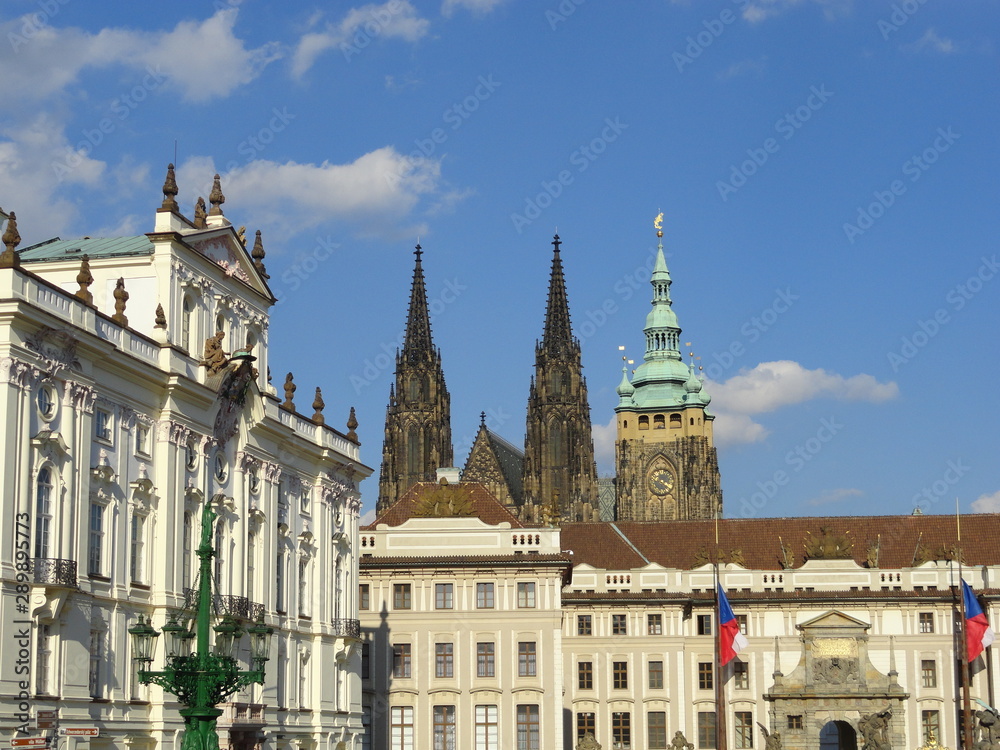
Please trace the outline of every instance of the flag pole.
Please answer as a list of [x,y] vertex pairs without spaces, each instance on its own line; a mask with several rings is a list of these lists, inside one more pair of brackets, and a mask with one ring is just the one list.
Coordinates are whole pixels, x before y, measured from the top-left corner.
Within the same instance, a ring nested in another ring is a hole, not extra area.
[[964,740],[960,745],[967,750],[972,750],[973,744],[970,689],[970,674],[968,656],[967,623],[967,614],[965,604],[963,568],[961,545],[959,501],[956,496],[956,554],[959,565],[959,582],[956,590],[960,604],[960,646],[959,650],[961,662],[962,704],[962,724]]
[[[724,668],[721,662],[722,653],[721,640],[722,636],[721,619],[721,610],[719,594],[720,581],[719,579],[718,560],[716,559],[714,564],[715,582],[715,689],[716,715],[716,750],[727,750],[726,714],[725,707],[725,699],[723,682],[724,674]],[[718,557],[718,546],[716,545],[716,558]]]

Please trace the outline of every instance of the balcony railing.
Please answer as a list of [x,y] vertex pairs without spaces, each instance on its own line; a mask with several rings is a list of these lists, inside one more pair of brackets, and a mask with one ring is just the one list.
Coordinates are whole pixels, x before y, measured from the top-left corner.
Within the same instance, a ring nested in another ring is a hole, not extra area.
[[334,635],[352,638],[360,638],[360,622],[356,619],[335,619],[331,622]]
[[[218,616],[229,616],[239,620],[256,621],[264,612],[264,605],[251,601],[247,597],[232,595],[214,594],[213,599],[213,612]],[[186,609],[193,609],[197,608],[199,593],[197,589],[188,588],[184,590]]]
[[73,560],[48,558],[33,558],[32,563],[33,581],[37,584],[70,588],[77,588],[77,562]]
[[221,718],[222,723],[236,726],[249,725],[263,726],[265,723],[264,710],[265,712],[265,704],[237,702],[231,702],[223,706],[224,710],[224,714]]

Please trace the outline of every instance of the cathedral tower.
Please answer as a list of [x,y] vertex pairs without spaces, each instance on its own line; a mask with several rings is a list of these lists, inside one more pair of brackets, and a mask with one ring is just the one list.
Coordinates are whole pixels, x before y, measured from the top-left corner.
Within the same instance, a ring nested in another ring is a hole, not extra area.
[[582,374],[580,342],[573,336],[560,251],[560,239],[556,234],[553,241],[554,250],[543,336],[536,346],[535,373],[531,381],[527,412],[523,483],[525,519],[539,520],[545,508],[556,509],[562,519],[574,521],[597,520],[597,479],[586,382]]
[[707,410],[710,399],[694,369],[684,364],[680,349],[680,329],[670,296],[671,278],[663,256],[661,213],[654,222],[659,242],[651,283],[653,291],[652,308],[646,319],[644,360],[629,382],[627,366],[623,366],[622,380],[618,388],[616,460],[617,520],[709,520],[722,512],[721,484],[712,430],[714,418]]
[[387,411],[377,506],[376,511],[380,513],[393,504],[414,482],[435,481],[437,468],[452,466],[453,458],[450,419],[450,397],[445,383],[439,351],[433,346],[425,283],[421,261],[422,249],[418,243],[414,253],[416,258],[404,342],[396,357],[395,383],[391,388]]

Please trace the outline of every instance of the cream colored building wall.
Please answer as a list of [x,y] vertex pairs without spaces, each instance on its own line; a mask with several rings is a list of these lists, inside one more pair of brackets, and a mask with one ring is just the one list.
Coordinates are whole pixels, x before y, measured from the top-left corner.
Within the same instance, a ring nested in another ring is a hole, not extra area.
[[[449,557],[483,555],[515,556],[514,538],[526,535],[529,530],[487,526],[477,519],[412,519],[396,528],[381,527],[362,536],[374,537],[375,555],[390,553],[413,561],[403,566],[392,564],[374,570],[367,566],[362,569],[361,583],[369,585],[371,608],[361,612],[362,629],[370,650],[370,678],[364,682],[365,700],[371,711],[372,748],[390,748],[388,733],[392,707],[412,707],[414,718],[414,748],[433,748],[433,706],[455,705],[458,748],[474,749],[475,706],[497,705],[500,748],[515,748],[516,711],[519,704],[539,705],[541,748],[563,748],[561,591],[563,566],[534,564],[530,553],[505,564],[450,563]],[[412,645],[412,677],[408,679],[391,677],[393,644]],[[436,643],[454,643],[454,678],[435,677],[435,647]],[[496,677],[477,677],[477,643],[495,642]],[[518,676],[518,643],[535,642],[537,655],[536,676]],[[558,529],[531,529],[530,534],[540,540],[533,546],[543,553],[559,552]],[[449,583],[454,587],[454,609],[435,610],[435,585]],[[476,608],[476,583],[494,583],[495,603],[493,610]],[[412,587],[412,609],[394,609],[393,584],[408,584]],[[518,608],[517,583],[535,583],[536,607]]]
[[[874,666],[886,675],[893,667],[906,694],[906,747],[918,747],[923,743],[921,712],[938,710],[943,744],[958,746],[954,707],[959,698],[954,676],[953,610],[948,586],[957,576],[946,563],[928,563],[918,568],[898,570],[863,569],[848,561],[812,561],[794,572],[746,571],[730,564],[721,575],[735,615],[746,615],[749,647],[737,658],[749,665],[749,687],[737,688],[729,670],[726,683],[728,747],[738,750],[733,719],[736,711],[753,712],[755,748],[764,746],[756,721],[787,736],[788,727],[771,727],[770,704],[762,698],[772,687],[776,647],[782,672],[787,676],[799,663],[802,653],[799,625],[834,609],[869,625],[869,655]],[[564,590],[563,642],[566,706],[571,712],[575,737],[577,712],[594,712],[599,743],[613,748],[611,729],[612,712],[631,711],[632,748],[649,748],[646,727],[648,711],[664,711],[667,715],[667,740],[679,729],[698,747],[697,713],[715,710],[714,692],[698,687],[698,663],[714,661],[714,636],[697,635],[698,614],[715,614],[709,601],[693,606],[688,617],[676,595],[685,591],[711,592],[713,577],[709,567],[698,571],[663,571],[654,565],[641,571],[574,570],[573,582]],[[753,594],[767,590],[806,591],[806,583],[821,598],[823,589],[841,594],[822,601],[769,600]],[[864,600],[861,589],[914,591],[914,580],[922,587],[927,599]],[[668,579],[680,575],[681,586],[667,586],[673,597],[655,601],[655,588],[640,585],[643,578]],[[996,706],[985,670],[973,675],[972,697]],[[978,588],[996,576],[997,569],[965,569],[965,579]],[[617,660],[628,663],[628,690],[614,689],[612,665]],[[649,688],[648,662],[663,661],[664,689]],[[593,689],[580,689],[578,679],[579,662],[593,662]],[[629,634],[615,637],[611,631],[613,614],[625,614]],[[936,684],[924,686],[921,663],[926,660],[935,662]],[[594,635],[577,635],[577,615],[591,615]],[[662,616],[662,636],[649,635],[647,615]],[[859,596],[852,601],[842,582],[858,578]],[[921,632],[921,613],[932,614],[934,633]],[[986,615],[992,623],[1000,622],[1000,609],[992,605]],[[993,648],[986,653],[993,671],[1000,666]],[[588,600],[574,597],[574,592],[592,592]],[[740,601],[741,596],[751,598],[749,605]]]

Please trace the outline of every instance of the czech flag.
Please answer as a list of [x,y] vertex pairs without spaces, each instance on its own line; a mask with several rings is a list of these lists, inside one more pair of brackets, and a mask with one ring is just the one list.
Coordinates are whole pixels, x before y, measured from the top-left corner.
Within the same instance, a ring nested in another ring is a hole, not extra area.
[[720,583],[717,587],[720,652],[719,656],[721,665],[725,665],[748,645],[748,640],[740,631],[739,626]]
[[976,659],[986,647],[993,643],[995,637],[992,629],[970,586],[963,579],[962,584],[966,622],[965,626],[967,653],[967,658],[970,663]]

